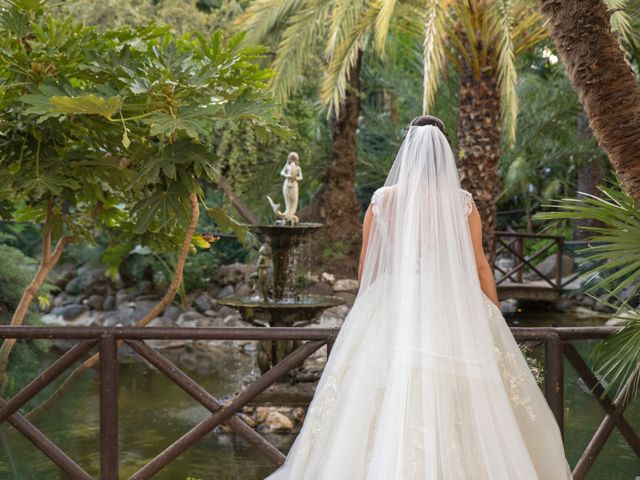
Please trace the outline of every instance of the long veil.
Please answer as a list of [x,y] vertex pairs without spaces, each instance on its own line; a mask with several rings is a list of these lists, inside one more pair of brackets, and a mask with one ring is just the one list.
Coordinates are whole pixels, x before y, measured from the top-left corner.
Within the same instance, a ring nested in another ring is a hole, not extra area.
[[[467,480],[556,480],[570,478],[558,430],[540,392],[527,369],[526,364],[518,363],[520,375],[512,378],[512,382],[527,382],[527,395],[534,396],[535,409],[528,420],[514,414],[512,391],[505,387],[490,323],[499,315],[480,287],[464,203],[453,154],[444,134],[435,126],[410,127],[384,184],[372,197],[373,218],[358,296],[338,336],[301,431],[284,465],[268,479]],[[511,352],[518,350],[505,325],[505,331]],[[534,428],[536,437],[527,441],[522,432]],[[542,459],[535,466],[531,454]],[[543,418],[535,419],[535,412],[544,412]],[[548,459],[550,475],[543,473]]]

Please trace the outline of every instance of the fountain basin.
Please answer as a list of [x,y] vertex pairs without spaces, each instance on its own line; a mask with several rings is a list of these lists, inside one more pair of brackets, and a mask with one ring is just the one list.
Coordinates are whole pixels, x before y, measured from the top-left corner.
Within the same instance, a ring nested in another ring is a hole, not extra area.
[[264,326],[290,326],[294,324],[300,325],[309,321],[318,313],[328,308],[344,304],[344,300],[338,297],[307,294],[302,294],[292,298],[287,298],[279,300],[266,300],[257,295],[240,297],[236,296],[229,296],[218,299],[219,304],[228,306],[239,310],[243,318],[256,324]]

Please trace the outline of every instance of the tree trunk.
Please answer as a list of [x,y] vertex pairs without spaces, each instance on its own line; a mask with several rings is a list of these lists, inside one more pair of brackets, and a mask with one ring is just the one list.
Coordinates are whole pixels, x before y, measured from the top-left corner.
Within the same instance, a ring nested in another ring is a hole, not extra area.
[[573,86],[589,119],[591,128],[600,145],[607,153],[612,164],[621,176],[624,188],[631,197],[640,202],[640,89],[633,71],[625,59],[615,33],[611,32],[610,15],[603,0],[540,0],[543,13],[549,17],[549,29]]
[[458,160],[458,170],[462,188],[471,192],[481,217],[483,228],[483,244],[487,258],[492,266],[495,257],[496,199],[500,191],[499,168],[501,132],[500,97],[496,67],[485,66],[481,71],[479,77],[475,77],[471,68],[466,67],[460,76],[459,99],[458,143],[459,147]]
[[[605,168],[601,165],[600,158],[592,157],[588,162],[578,167],[577,174],[577,198],[584,198],[585,194],[598,195],[599,192],[597,187],[603,179],[605,175]],[[590,234],[582,227],[603,226],[603,223],[595,219],[577,219],[574,221],[573,236],[573,240],[581,240],[587,238]],[[586,115],[583,110],[579,115],[578,119],[577,136],[580,141],[587,141],[591,138],[592,134]]]
[[310,204],[300,211],[300,221],[311,221],[325,223],[322,233],[312,238],[309,246],[310,258],[315,259],[313,267],[323,269],[341,276],[356,277],[361,241],[360,205],[356,193],[357,126],[361,108],[359,95],[361,56],[350,72],[349,85],[338,117],[331,117],[332,141],[332,161],[322,176],[323,185],[315,195]]

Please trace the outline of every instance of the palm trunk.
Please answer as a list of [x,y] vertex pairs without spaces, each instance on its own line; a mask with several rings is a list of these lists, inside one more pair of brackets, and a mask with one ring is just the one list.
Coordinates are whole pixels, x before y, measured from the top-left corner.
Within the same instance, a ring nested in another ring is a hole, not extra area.
[[[356,193],[357,126],[361,109],[359,92],[361,56],[350,72],[348,88],[338,117],[331,117],[332,141],[332,160],[322,177],[323,185],[306,208],[300,211],[300,220],[321,222],[325,224],[322,234],[314,238],[309,246],[311,258],[319,259],[313,267],[319,267],[342,276],[355,276],[361,243],[360,205]],[[327,255],[322,252],[334,252]]]
[[591,129],[602,148],[606,151],[611,162],[622,178],[623,186],[631,197],[640,203],[640,89],[633,71],[625,59],[615,34],[611,31],[610,14],[603,0],[540,0],[543,13],[549,17],[549,29],[573,86],[577,92],[590,122]]
[[499,169],[501,130],[500,107],[500,97],[496,67],[484,67],[478,76],[473,75],[473,69],[467,67],[461,73],[459,93],[458,148],[458,169],[462,188],[471,192],[481,217],[483,228],[483,245],[490,264],[492,266],[495,255],[496,208],[495,201],[500,190]]

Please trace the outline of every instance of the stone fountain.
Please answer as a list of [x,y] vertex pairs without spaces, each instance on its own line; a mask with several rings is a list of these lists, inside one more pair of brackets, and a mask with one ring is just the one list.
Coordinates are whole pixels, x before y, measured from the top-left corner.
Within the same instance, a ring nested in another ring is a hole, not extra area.
[[[274,327],[305,326],[320,312],[328,308],[343,304],[344,300],[334,297],[309,294],[296,287],[295,278],[301,248],[306,240],[324,225],[317,223],[300,223],[296,214],[298,202],[298,183],[303,177],[298,161],[298,154],[291,152],[280,174],[285,178],[283,185],[283,194],[285,202],[285,210],[280,212],[280,206],[267,196],[276,217],[275,224],[253,225],[250,228],[264,244],[260,247],[255,276],[255,293],[248,296],[230,296],[220,299],[218,303],[238,309],[245,320],[259,326]],[[258,359],[261,370],[265,372],[297,347],[297,341],[261,341]]]

